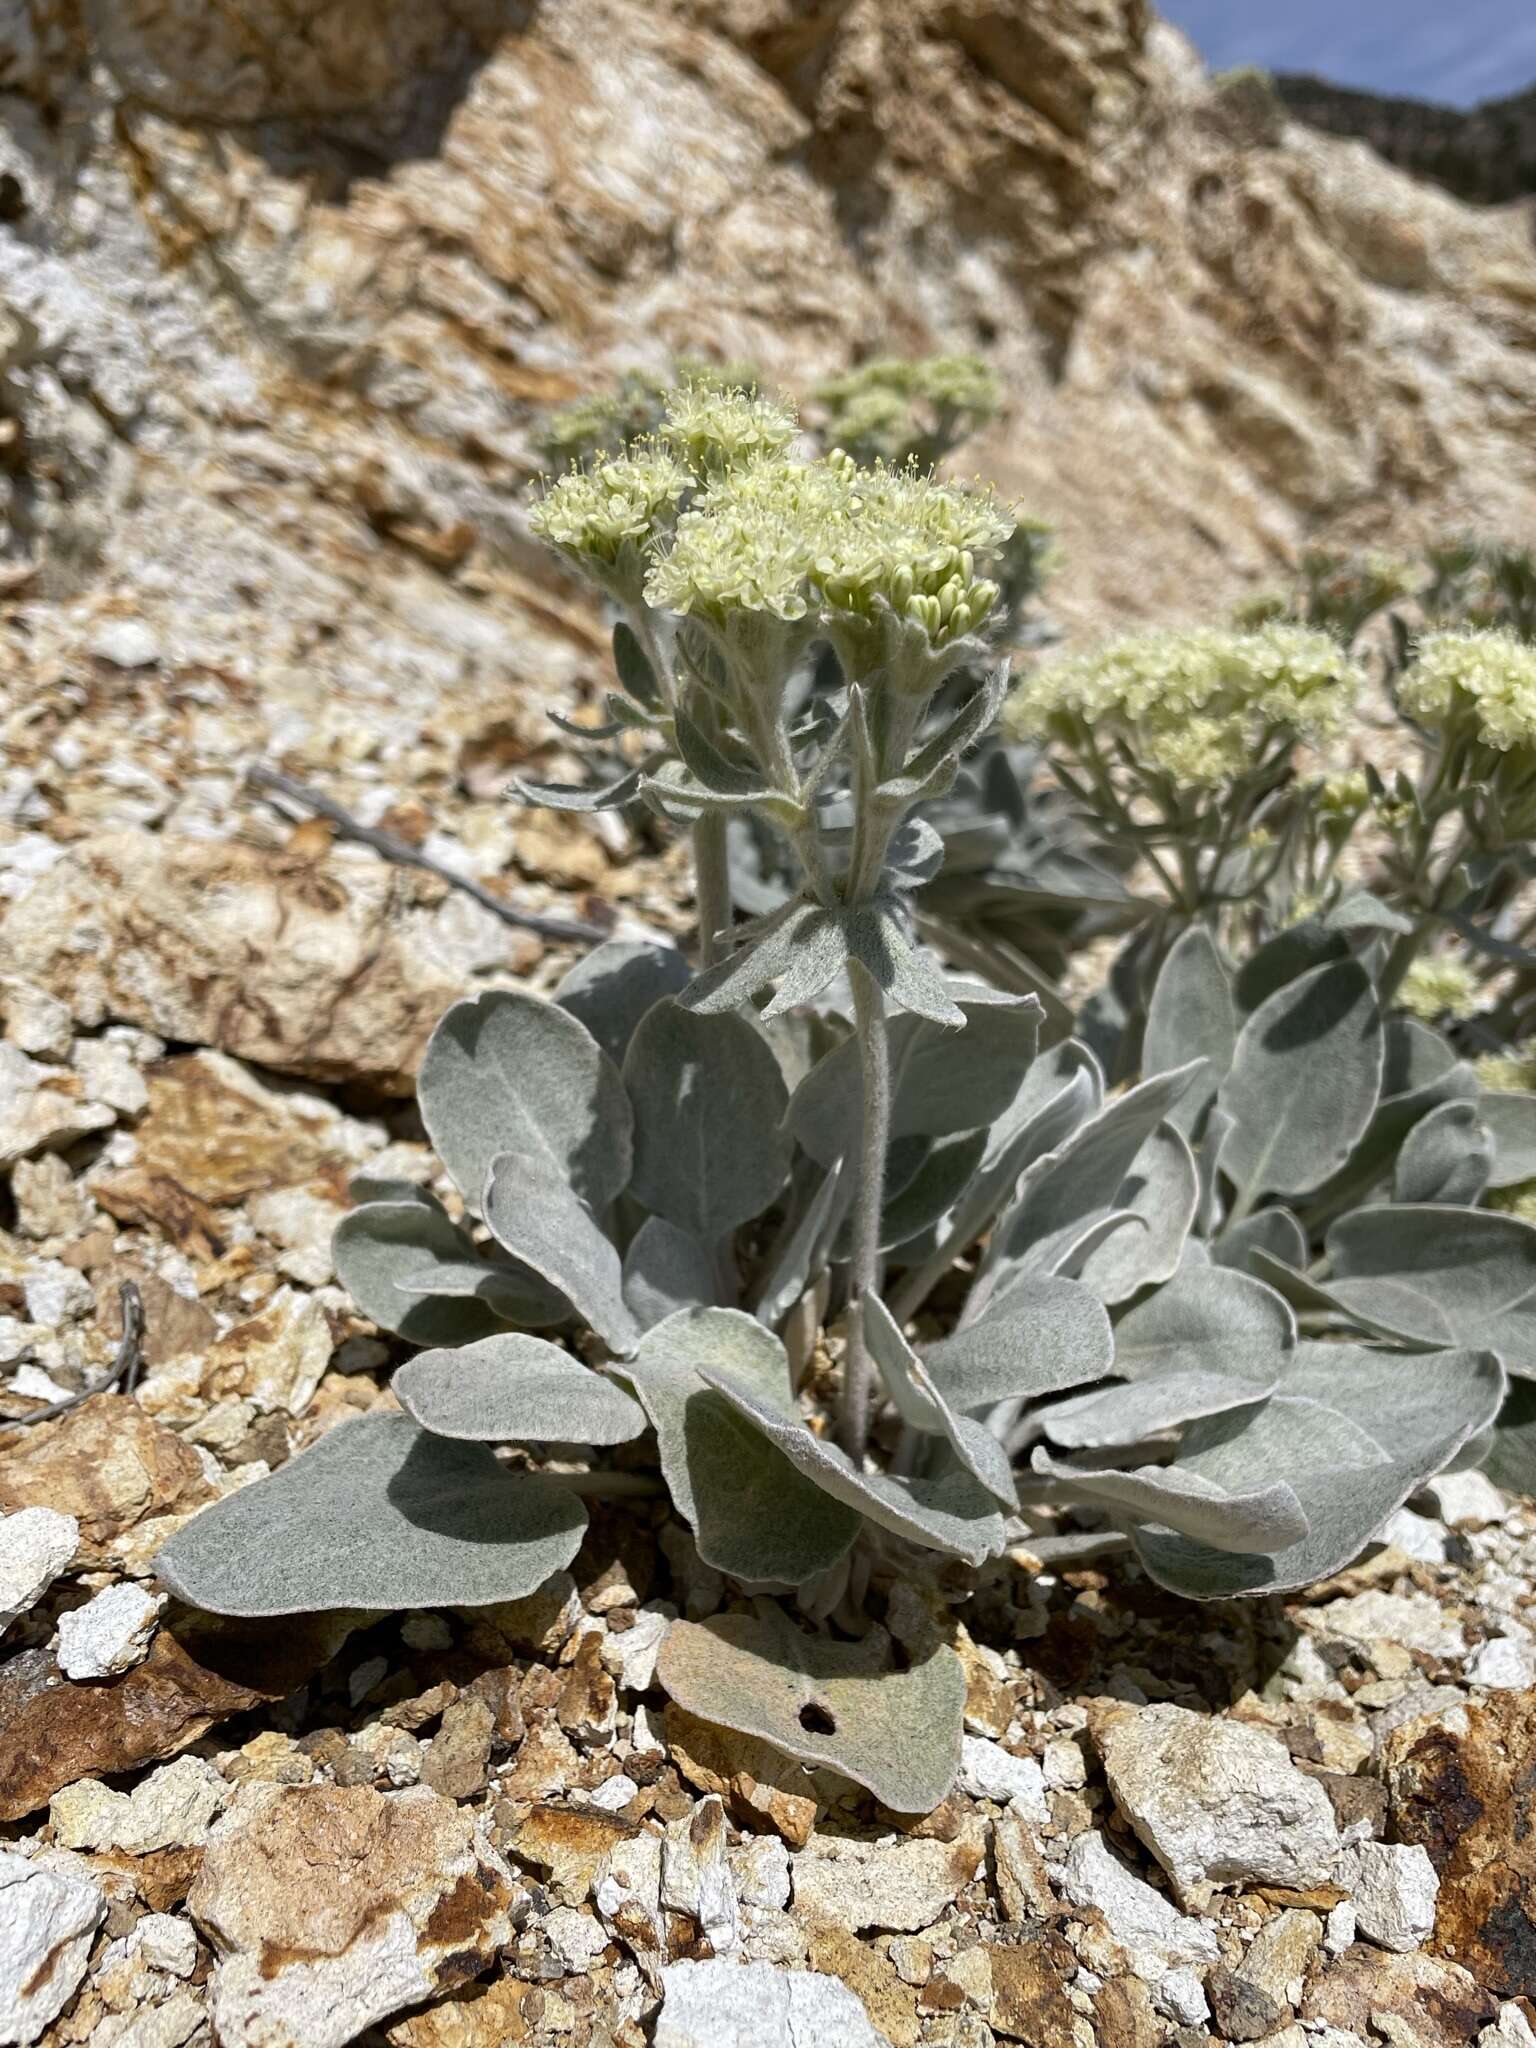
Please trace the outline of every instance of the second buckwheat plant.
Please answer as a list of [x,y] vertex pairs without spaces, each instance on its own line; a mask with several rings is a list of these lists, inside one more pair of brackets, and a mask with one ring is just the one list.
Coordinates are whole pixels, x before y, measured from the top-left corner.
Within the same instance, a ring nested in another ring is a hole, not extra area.
[[[432,1035],[418,1079],[422,1120],[459,1197],[450,1206],[414,1182],[364,1181],[336,1239],[337,1270],[363,1313],[417,1348],[393,1379],[401,1412],[363,1416],[189,1522],[159,1553],[160,1575],[183,1598],[224,1614],[485,1605],[522,1599],[575,1557],[591,1499],[660,1490],[731,1590],[722,1614],[669,1627],[656,1682],[687,1710],[849,1776],[898,1812],[936,1805],[958,1769],[965,1683],[944,1617],[988,1574],[1022,1586],[1043,1558],[1122,1548],[1161,1586],[1195,1599],[1287,1591],[1342,1568],[1430,1474],[1496,1444],[1511,1374],[1536,1377],[1536,1226],[1488,1203],[1536,1171],[1536,1096],[1487,1089],[1440,1035],[1384,1000],[1378,953],[1401,933],[1319,916],[1290,926],[1234,966],[1203,913],[1232,888],[1239,839],[1264,825],[1284,749],[1333,727],[1356,679],[1334,642],[1285,628],[1112,657],[1029,690],[1014,715],[1056,742],[1143,852],[1169,856],[1170,925],[1120,1090],[1055,1007],[955,976],[916,939],[910,905],[944,852],[928,818],[1000,711],[1006,676],[989,638],[1013,520],[990,492],[837,453],[802,459],[793,412],[756,392],[705,386],[675,394],[651,437],[601,453],[548,486],[533,523],[617,608],[615,689],[599,739],[627,762],[612,784],[532,793],[569,808],[644,802],[693,836],[699,920],[698,968],[668,945],[613,940],[572,969],[551,1000],[504,988],[455,1004]],[[765,917],[736,918],[725,828],[743,817],[777,836],[798,886]],[[836,687],[806,693],[791,682],[830,649]],[[1454,696],[1418,715],[1477,720]]]

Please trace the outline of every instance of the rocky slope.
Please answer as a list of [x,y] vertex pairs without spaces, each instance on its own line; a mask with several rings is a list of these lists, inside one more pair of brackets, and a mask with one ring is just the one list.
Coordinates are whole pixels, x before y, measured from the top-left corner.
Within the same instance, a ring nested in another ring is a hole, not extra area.
[[1507,203],[1536,196],[1536,89],[1530,89],[1466,109],[1438,106],[1412,99],[1376,95],[1340,87],[1305,74],[1279,74],[1274,81],[1279,97],[1298,120],[1326,133],[1365,141],[1381,157],[1416,177],[1433,181],[1463,200],[1485,205]]
[[979,459],[1063,531],[1071,560],[1061,599],[1076,623],[1220,604],[1319,531],[1376,540],[1468,523],[1528,531],[1536,498],[1536,255],[1523,219],[1464,208],[1349,145],[1298,127],[1242,81],[1216,88],[1137,0],[295,0],[276,12],[257,0],[27,0],[0,15],[0,292],[9,311],[6,574],[25,634],[37,599],[122,591],[163,619],[182,659],[343,680],[542,669],[549,608],[515,511],[536,407],[677,348],[756,358],[791,388],[869,348],[981,347],[1007,375],[1013,409]]

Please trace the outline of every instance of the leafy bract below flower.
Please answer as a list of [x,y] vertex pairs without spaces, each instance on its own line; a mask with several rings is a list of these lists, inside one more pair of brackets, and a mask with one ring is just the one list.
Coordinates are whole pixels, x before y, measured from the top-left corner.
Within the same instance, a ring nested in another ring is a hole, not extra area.
[[1420,955],[1408,968],[1399,990],[1399,1002],[1412,1014],[1427,1022],[1445,1018],[1464,1019],[1474,1014],[1480,1005],[1481,992],[1477,978],[1465,961],[1452,956]]
[[1206,629],[1125,637],[1094,653],[1047,664],[1028,677],[1014,694],[1005,718],[1015,737],[1033,740],[1052,738],[1077,748],[1096,732],[1122,740],[1138,763],[1188,786],[1214,788],[1236,779],[1254,765],[1273,735],[1320,740],[1336,735],[1348,718],[1363,678],[1341,645],[1327,633],[1274,622],[1253,632]]
[[1501,752],[1536,747],[1536,648],[1503,631],[1442,632],[1426,636],[1399,685],[1400,702],[1411,717],[1430,728],[1468,730],[1486,746]]
[[549,485],[529,516],[533,530],[622,602],[638,601],[644,576],[645,552],[659,528],[670,522],[674,509],[693,481],[688,471],[664,450],[636,442],[627,453],[568,471]]
[[799,418],[791,405],[741,388],[722,388],[702,380],[681,385],[668,395],[665,413],[658,431],[665,443],[690,467],[696,477],[708,478],[762,458],[779,454],[793,442],[799,431]]

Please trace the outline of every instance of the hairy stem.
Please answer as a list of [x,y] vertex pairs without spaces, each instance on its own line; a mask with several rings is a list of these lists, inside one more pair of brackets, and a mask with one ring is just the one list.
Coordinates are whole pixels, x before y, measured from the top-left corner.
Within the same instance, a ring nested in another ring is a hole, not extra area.
[[887,1017],[884,994],[875,979],[856,959],[849,966],[855,1006],[855,1027],[860,1053],[862,1084],[862,1130],[859,1178],[854,1211],[845,1361],[838,1436],[846,1453],[856,1460],[861,1456],[868,1436],[872,1374],[863,1328],[864,1300],[879,1284],[879,1235],[891,1117],[891,1077]]
[[712,967],[729,953],[733,908],[727,844],[727,819],[722,811],[703,814],[692,827],[692,840],[701,970]]

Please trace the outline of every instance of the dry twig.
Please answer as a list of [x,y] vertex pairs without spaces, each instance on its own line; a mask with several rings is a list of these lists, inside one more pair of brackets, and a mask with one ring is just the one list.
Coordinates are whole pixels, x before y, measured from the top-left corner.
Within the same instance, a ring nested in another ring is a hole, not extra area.
[[333,799],[264,764],[253,764],[247,771],[247,782],[256,789],[267,791],[330,822],[342,838],[366,845],[394,864],[414,867],[432,874],[471,897],[505,923],[549,938],[584,943],[598,943],[609,935],[600,928],[584,921],[546,916],[511,905],[472,878],[463,875],[392,834],[363,825]]

